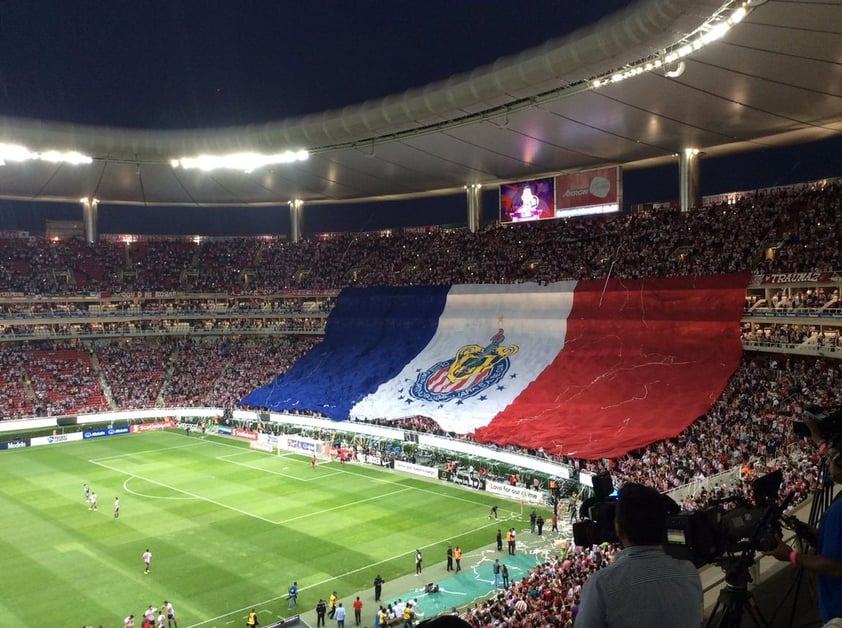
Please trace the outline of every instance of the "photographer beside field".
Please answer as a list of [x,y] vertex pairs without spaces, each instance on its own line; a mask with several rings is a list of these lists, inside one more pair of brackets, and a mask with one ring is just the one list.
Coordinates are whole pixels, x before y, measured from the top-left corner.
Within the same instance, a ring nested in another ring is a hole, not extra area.
[[[781,541],[769,554],[782,561],[788,561],[796,566],[816,574],[819,614],[824,623],[836,618],[842,618],[842,501],[839,493],[823,515],[817,533],[818,543],[815,554],[802,553]],[[824,438],[818,423],[810,418],[805,418],[804,423],[809,429],[812,441],[818,446],[819,453],[826,456],[828,463],[828,481],[842,485],[842,432],[832,434],[829,440]]]
[[700,576],[693,563],[668,556],[662,547],[666,537],[667,499],[654,489],[635,483],[627,483],[620,489],[615,511],[614,526],[623,548],[612,564],[591,574],[585,584],[575,625],[580,628],[663,626],[688,627],[701,625],[703,616],[703,594]]

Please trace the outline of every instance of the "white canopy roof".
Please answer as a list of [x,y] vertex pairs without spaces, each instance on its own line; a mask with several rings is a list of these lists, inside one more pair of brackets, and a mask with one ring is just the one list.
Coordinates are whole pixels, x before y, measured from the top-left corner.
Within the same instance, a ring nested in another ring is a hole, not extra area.
[[[689,146],[713,155],[826,138],[842,130],[842,2],[750,1],[747,16],[716,41],[669,63],[668,55],[725,20],[741,4],[722,0],[644,0],[571,35],[442,82],[343,109],[256,125],[207,130],[138,130],[0,117],[0,142],[26,146],[30,151],[73,150],[92,157],[90,164],[73,165],[45,160],[6,163],[0,169],[0,198],[76,202],[81,198],[96,198],[103,204],[232,206],[279,205],[298,198],[306,204],[329,204],[453,193],[474,182],[489,185],[552,173],[618,164],[631,168],[665,164]],[[172,167],[171,160],[195,155],[246,152],[274,153],[303,149],[311,153],[307,161],[259,168],[247,173],[234,170],[200,171]],[[661,67],[644,71],[644,63],[662,62]],[[607,83],[593,88],[597,77],[607,77]]]

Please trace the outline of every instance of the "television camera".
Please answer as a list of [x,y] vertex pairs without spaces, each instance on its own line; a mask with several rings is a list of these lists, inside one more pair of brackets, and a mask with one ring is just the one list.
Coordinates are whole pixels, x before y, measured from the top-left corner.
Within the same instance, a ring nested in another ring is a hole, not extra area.
[[698,567],[711,563],[725,565],[729,558],[741,555],[753,559],[754,553],[770,551],[776,547],[782,532],[782,517],[791,500],[791,494],[778,506],[777,498],[783,475],[780,469],[752,481],[752,488],[755,498],[755,505],[750,504],[744,497],[729,497],[712,501],[708,507],[692,512],[669,515],[666,522],[666,537],[665,551],[673,557],[692,561]]
[[[804,409],[804,415],[812,420],[817,426],[822,437],[827,440],[831,440],[836,435],[842,433],[842,406],[809,406]],[[796,435],[803,437],[810,437],[811,433],[809,428],[803,421],[795,420],[793,423],[793,430]]]
[[[747,603],[750,596],[747,586],[751,579],[749,568],[754,564],[756,553],[770,551],[776,547],[785,521],[783,515],[792,497],[790,493],[779,506],[777,499],[783,475],[780,469],[755,480],[752,484],[755,500],[754,506],[740,496],[715,500],[706,508],[692,512],[681,512],[677,504],[664,494],[665,511],[663,548],[673,558],[691,560],[697,568],[713,562],[725,571],[725,584],[706,625],[724,628],[737,628],[742,625],[742,613],[747,610],[757,626],[767,625],[756,605]],[[574,542],[581,546],[618,541],[613,525],[617,498],[609,478],[594,478],[594,495],[583,504],[581,515],[587,519],[574,525]]]
[[[770,551],[776,546],[782,530],[781,518],[792,497],[787,497],[781,505],[776,504],[778,493],[783,477],[780,469],[754,480],[752,484],[755,501],[754,506],[742,497],[732,497],[715,500],[706,508],[691,512],[682,512],[673,500],[664,495],[666,513],[664,547],[667,553],[676,558],[690,560],[698,567],[711,563],[725,564],[728,558],[738,555],[754,556],[754,552]],[[614,529],[614,515],[617,498],[609,475],[594,476],[594,496],[582,503],[581,514],[582,520],[573,525],[574,542],[581,547],[619,540]]]

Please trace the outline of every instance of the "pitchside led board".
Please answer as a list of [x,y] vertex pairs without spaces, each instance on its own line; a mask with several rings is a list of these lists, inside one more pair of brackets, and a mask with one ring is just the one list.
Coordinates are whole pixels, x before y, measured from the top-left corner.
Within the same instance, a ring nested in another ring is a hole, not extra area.
[[620,167],[612,167],[546,178],[529,180],[504,184],[500,186],[500,220],[504,223],[521,222],[547,219],[610,213],[619,211],[621,200]]

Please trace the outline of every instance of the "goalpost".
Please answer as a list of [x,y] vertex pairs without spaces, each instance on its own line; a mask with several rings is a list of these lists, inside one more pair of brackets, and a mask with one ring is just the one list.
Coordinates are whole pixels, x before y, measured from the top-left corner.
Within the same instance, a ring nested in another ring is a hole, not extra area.
[[279,457],[289,453],[294,453],[311,457],[316,456],[316,464],[324,464],[332,461],[330,443],[297,435],[286,435],[282,434],[277,437],[277,454]]

